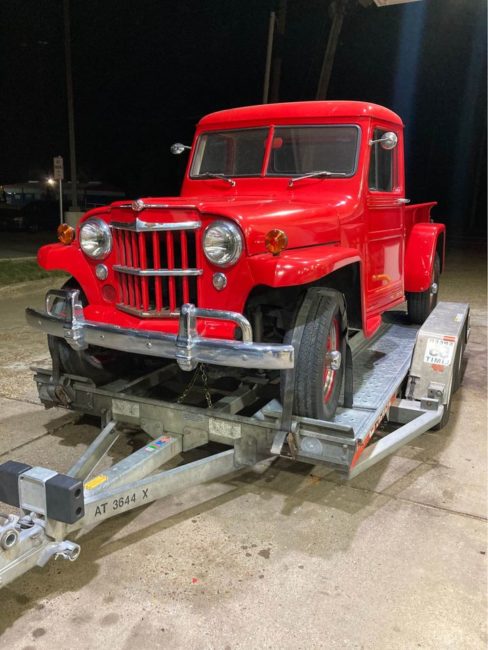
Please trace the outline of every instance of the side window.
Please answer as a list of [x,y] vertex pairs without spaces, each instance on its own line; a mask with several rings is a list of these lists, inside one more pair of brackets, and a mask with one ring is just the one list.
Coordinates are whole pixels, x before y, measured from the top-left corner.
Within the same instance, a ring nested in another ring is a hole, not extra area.
[[[380,143],[376,143],[371,146],[371,151],[369,175],[369,189],[375,191],[391,192],[395,186],[395,165],[396,149],[388,150],[382,148]],[[373,133],[373,140],[378,140],[387,132],[383,129],[375,129]]]

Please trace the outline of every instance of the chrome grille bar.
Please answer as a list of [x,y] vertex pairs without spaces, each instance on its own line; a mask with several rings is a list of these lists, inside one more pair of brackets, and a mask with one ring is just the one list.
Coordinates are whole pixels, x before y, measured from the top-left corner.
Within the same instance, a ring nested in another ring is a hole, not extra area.
[[196,269],[192,268],[186,269],[177,268],[169,269],[144,269],[119,265],[114,265],[113,269],[118,272],[127,274],[132,276],[143,277],[178,277],[199,276],[203,273],[202,269]]
[[132,223],[112,222],[115,258],[113,269],[118,287],[118,308],[129,313],[144,318],[172,317],[177,315],[182,304],[190,302],[198,305],[198,278],[204,273],[200,267],[199,251],[201,221],[193,220],[175,222],[153,223],[137,219]]
[[136,220],[132,222],[112,222],[112,228],[120,230],[140,232],[163,231],[172,231],[195,230],[199,229],[201,226],[201,221],[169,222],[165,223],[153,222],[149,222],[136,218]]

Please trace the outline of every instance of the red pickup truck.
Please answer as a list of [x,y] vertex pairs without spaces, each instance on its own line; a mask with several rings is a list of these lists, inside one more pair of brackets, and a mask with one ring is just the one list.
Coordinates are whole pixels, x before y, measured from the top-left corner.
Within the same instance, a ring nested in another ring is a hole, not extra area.
[[[173,154],[189,149],[189,160],[180,196],[121,202],[86,212],[76,230],[62,225],[59,243],[40,248],[39,263],[46,270],[62,270],[73,276],[61,291],[48,291],[45,311],[28,310],[28,322],[47,333],[54,367],[102,383],[114,378],[122,365],[143,363],[149,358],[175,359],[183,370],[193,370],[199,363],[238,368],[256,368],[268,373],[295,368],[294,413],[320,419],[330,419],[335,412],[343,382],[348,331],[361,329],[368,338],[379,328],[383,313],[407,300],[409,318],[422,323],[436,304],[439,278],[444,262],[445,226],[432,222],[430,212],[435,203],[409,205],[404,192],[403,123],[397,114],[379,105],[354,101],[312,101],[235,108],[207,115],[198,123],[192,148],[174,144]],[[317,288],[305,318],[297,322],[297,312],[308,289]],[[293,345],[296,328],[300,328],[300,346]]]

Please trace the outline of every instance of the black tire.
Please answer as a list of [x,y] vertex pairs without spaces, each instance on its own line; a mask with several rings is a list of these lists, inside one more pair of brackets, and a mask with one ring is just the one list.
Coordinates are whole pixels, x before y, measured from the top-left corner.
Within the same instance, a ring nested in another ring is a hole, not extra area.
[[106,384],[116,378],[117,374],[115,371],[114,364],[116,353],[106,349],[89,346],[86,350],[78,351],[71,348],[64,339],[50,335],[48,335],[48,345],[51,356],[54,360],[55,355],[59,355],[60,367],[61,371],[70,374],[88,378],[92,380],[96,385]]
[[410,322],[416,324],[421,324],[425,321],[437,304],[440,272],[440,259],[438,254],[436,254],[433,267],[430,286],[425,292],[411,292],[407,293],[407,309]]
[[[118,378],[132,376],[136,373],[143,373],[165,364],[167,360],[119,351],[96,346],[90,346],[85,350],[78,351],[73,349],[65,340],[59,337],[48,335],[48,346],[52,359],[59,358],[61,372],[91,379],[97,385],[102,385],[110,382]],[[63,289],[79,289],[81,301],[84,307],[87,303],[86,297],[75,280],[70,279],[63,285]],[[63,302],[59,300],[59,309],[62,309]],[[52,308],[56,312],[56,303]]]
[[[343,326],[341,310],[341,297],[338,292],[330,291],[326,294],[316,293],[310,304],[303,328],[302,338],[295,356],[295,385],[293,414],[323,420],[332,420],[337,407],[343,381],[346,347],[346,341],[343,335]],[[341,363],[337,371],[330,368],[327,354],[333,350],[341,353]],[[284,340],[286,344],[291,344],[295,325],[287,333]]]

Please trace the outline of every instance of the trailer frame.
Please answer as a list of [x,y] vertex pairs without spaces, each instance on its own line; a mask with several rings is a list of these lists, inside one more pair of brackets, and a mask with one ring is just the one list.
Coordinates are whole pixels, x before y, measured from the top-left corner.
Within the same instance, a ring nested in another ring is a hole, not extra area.
[[[41,401],[47,408],[60,405],[78,412],[99,416],[103,425],[98,436],[65,474],[12,461],[0,465],[0,501],[19,508],[19,515],[0,516],[0,588],[6,585],[35,566],[44,566],[51,557],[76,560],[80,552],[80,545],[67,539],[73,533],[192,486],[214,480],[267,458],[281,456],[312,464],[322,463],[341,472],[346,478],[354,478],[427,430],[447,423],[452,393],[460,383],[464,348],[469,335],[469,305],[440,302],[421,328],[408,325],[400,315],[384,324],[373,338],[366,341],[359,332],[351,340],[351,355],[354,362],[354,389],[352,406],[345,395],[333,421],[329,422],[294,416],[285,400],[284,408],[276,399],[267,399],[280,380],[275,372],[241,371],[239,387],[230,391],[214,390],[201,369],[200,386],[192,379],[191,389],[203,391],[208,406],[203,407],[151,398],[151,391],[174,377],[175,362],[131,380],[120,379],[100,388],[88,379],[60,373],[55,369],[36,368],[34,377]],[[126,428],[143,430],[149,437],[147,444],[104,471],[96,468]],[[162,467],[189,451],[210,443],[218,443],[226,448],[167,470]],[[293,369],[287,376],[292,397]],[[212,404],[212,391],[220,397]],[[380,430],[386,421],[389,431]]]

